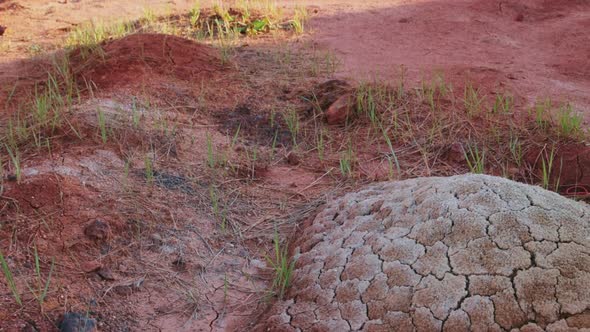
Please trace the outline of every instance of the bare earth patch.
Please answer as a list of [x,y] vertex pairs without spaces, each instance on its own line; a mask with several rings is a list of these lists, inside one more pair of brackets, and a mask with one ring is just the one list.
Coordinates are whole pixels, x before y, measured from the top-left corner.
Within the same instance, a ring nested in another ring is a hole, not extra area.
[[[479,172],[542,186],[573,198],[590,199],[590,153],[585,118],[590,105],[588,56],[590,8],[587,0],[455,0],[284,0],[212,1],[202,0],[88,1],[0,0],[0,261],[0,331],[66,331],[68,323],[102,331],[206,331],[281,330],[321,331],[488,330],[557,331],[590,327],[588,207],[540,189],[489,176],[435,177],[368,185],[372,182]],[[297,263],[291,287],[286,277],[294,257]],[[306,219],[327,201],[333,201],[314,219]]]

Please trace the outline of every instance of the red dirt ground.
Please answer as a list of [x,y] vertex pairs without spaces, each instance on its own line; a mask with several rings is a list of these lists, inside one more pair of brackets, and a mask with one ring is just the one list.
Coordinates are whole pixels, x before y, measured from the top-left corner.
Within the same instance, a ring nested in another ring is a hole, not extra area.
[[100,55],[95,54],[88,59],[79,53],[73,55],[73,67],[79,81],[93,81],[100,89],[133,85],[139,83],[147,83],[158,80],[157,76],[161,75],[194,82],[199,82],[206,78],[210,80],[221,74],[223,69],[217,56],[217,52],[208,47],[180,37],[160,34],[134,34],[129,36],[119,39],[105,45]]
[[461,82],[467,79],[485,87],[511,90],[526,98],[530,105],[537,98],[551,97],[561,101],[572,101],[590,120],[590,33],[590,0],[531,0],[509,1],[485,0],[458,0],[454,1],[384,1],[376,5],[367,4],[363,1],[336,9],[322,9],[312,22],[315,34],[311,38],[321,48],[333,50],[344,64],[340,76],[376,78],[397,81],[402,64],[407,70],[408,78],[416,82],[424,77],[429,78],[433,71],[441,71],[451,82]]
[[[572,101],[582,113],[590,107],[590,34],[586,33],[590,26],[590,3],[586,0],[527,0],[513,1],[491,0],[426,1],[414,0],[364,1],[345,0],[341,1],[323,0],[319,1],[284,1],[285,6],[290,7],[296,3],[309,5],[313,12],[311,26],[314,32],[309,38],[319,48],[333,51],[343,63],[339,76],[354,78],[376,78],[397,81],[402,64],[407,70],[407,77],[415,82],[437,71],[444,73],[447,80],[458,82],[468,79],[481,86],[514,90],[530,104],[538,98],[549,96],[560,101]],[[183,0],[168,5],[163,1],[153,0],[140,2],[112,3],[79,2],[51,3],[35,0],[5,1],[0,4],[0,24],[9,27],[3,38],[11,40],[11,47],[0,60],[0,78],[14,78],[13,65],[6,67],[1,64],[27,55],[27,47],[33,43],[50,45],[56,40],[60,40],[72,25],[93,18],[106,18],[115,14],[121,19],[141,16],[145,7],[168,8],[181,11],[191,7],[193,1]]]
[[[43,272],[46,276],[51,256],[60,264],[52,283],[59,288],[49,295],[43,308],[49,319],[38,319],[33,297],[24,298],[33,310],[18,309],[6,287],[2,287],[0,317],[0,332],[30,327],[33,320],[41,331],[50,330],[61,309],[98,310],[104,331],[133,330],[185,330],[238,331],[249,321],[259,305],[258,291],[268,284],[261,248],[269,245],[256,235],[268,197],[285,200],[290,204],[313,197],[330,188],[327,173],[284,162],[268,166],[246,196],[235,199],[244,204],[243,221],[248,231],[242,242],[234,242],[221,234],[201,204],[203,192],[195,193],[175,183],[182,177],[172,177],[173,188],[145,189],[143,155],[123,155],[123,148],[114,144],[100,148],[92,125],[86,134],[95,140],[80,147],[57,146],[50,156],[39,154],[25,160],[26,180],[21,186],[9,181],[0,201],[0,218],[22,216],[0,230],[1,250],[25,250],[28,255],[7,257],[12,267],[25,266],[19,276],[32,275],[32,243],[43,257]],[[513,90],[524,104],[530,105],[539,97],[550,96],[558,101],[570,101],[590,120],[590,1],[530,0],[508,1],[482,0],[431,1],[322,0],[302,1],[311,11],[310,33],[297,40],[310,42],[317,49],[333,52],[342,64],[336,75],[355,80],[376,78],[397,83],[402,65],[409,80],[415,83],[437,71],[443,73],[446,79],[460,86],[466,79],[489,90]],[[102,90],[99,97],[116,99],[126,94],[148,94],[165,106],[167,99],[196,99],[203,80],[221,104],[234,105],[241,93],[233,69],[222,67],[218,58],[209,48],[177,37],[157,35],[132,35],[104,46],[107,61],[73,62],[77,76],[93,80]],[[76,1],[0,0],[0,26],[8,26],[0,42],[0,106],[4,103],[15,81],[32,83],[44,78],[44,63],[30,60],[29,47],[35,43],[52,52],[74,25],[90,18],[138,18],[147,5],[165,9],[169,1]],[[206,197],[209,174],[200,173],[206,145],[180,142],[177,159],[171,156],[172,174],[188,169],[198,174],[188,174],[202,183]],[[216,122],[197,112],[175,115],[192,140],[203,143]],[[85,226],[98,218],[109,223],[110,237],[92,241],[85,232]],[[133,145],[152,145],[174,156],[176,148],[164,139],[147,142],[135,139]],[[132,160],[130,192],[122,187],[125,158]],[[149,247],[135,236],[152,219],[160,223],[149,229]],[[186,290],[198,292],[200,302],[186,307]],[[131,284],[145,275],[147,291],[135,292]],[[173,2],[173,10],[186,11],[193,2],[186,0]],[[212,133],[214,143],[227,148],[229,144],[224,135]],[[186,318],[198,307],[203,316],[193,322]],[[96,273],[102,267],[114,274],[113,280]],[[157,212],[143,202],[148,199],[159,203]],[[225,289],[227,277],[234,283],[229,291]],[[280,1],[290,9],[296,1]],[[175,165],[178,160],[189,161],[190,165]],[[226,308],[227,297],[236,305]],[[24,277],[17,282],[24,289]]]

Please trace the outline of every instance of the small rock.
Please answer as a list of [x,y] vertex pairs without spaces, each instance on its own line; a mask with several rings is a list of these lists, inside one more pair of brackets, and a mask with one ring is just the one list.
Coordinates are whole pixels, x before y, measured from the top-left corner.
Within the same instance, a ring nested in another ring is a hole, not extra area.
[[351,104],[351,99],[352,99],[350,94],[346,94],[337,99],[328,109],[324,114],[327,122],[329,125],[344,124],[349,119],[352,114],[353,108]]
[[21,329],[20,331],[23,332],[39,332],[39,330],[36,325],[34,321],[27,321]]
[[91,261],[86,261],[81,263],[81,268],[83,272],[87,273],[94,272],[98,270],[102,267],[102,264],[99,262],[95,260]]
[[96,331],[96,320],[88,317],[79,313],[73,312],[69,312],[64,314],[62,319],[58,325],[60,332],[92,332]]
[[154,246],[160,246],[163,244],[163,240],[160,234],[158,233],[153,233],[150,237]]
[[103,280],[107,280],[110,281],[115,280],[112,270],[106,267],[100,267],[96,272]]
[[84,230],[84,234],[89,238],[96,241],[100,241],[105,240],[109,237],[110,233],[110,227],[108,223],[100,219],[96,219],[87,225]]
[[524,20],[524,15],[523,13],[519,13],[515,18],[515,21],[519,22],[523,22]]
[[33,207],[35,209],[39,209],[42,205],[42,203],[38,201],[36,197],[32,195],[29,202],[32,208]]
[[253,259],[249,261],[251,266],[261,270],[263,270],[267,268],[267,264],[264,261],[256,259]]
[[300,158],[298,154],[292,151],[288,153],[287,157],[287,161],[289,165],[293,165],[294,166],[300,164]]
[[353,89],[351,87],[346,81],[334,79],[319,84],[313,88],[313,92],[305,98],[313,102],[314,107],[318,107],[323,110],[327,108],[332,104],[339,98],[344,95],[348,93]]
[[7,28],[5,26],[1,26],[0,24],[0,36],[2,36],[6,30]]

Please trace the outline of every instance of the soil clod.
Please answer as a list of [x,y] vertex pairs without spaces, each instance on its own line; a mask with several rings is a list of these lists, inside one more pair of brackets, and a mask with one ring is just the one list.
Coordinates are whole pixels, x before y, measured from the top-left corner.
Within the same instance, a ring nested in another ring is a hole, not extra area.
[[103,241],[109,238],[110,232],[110,225],[106,222],[100,219],[96,219],[88,224],[85,228],[84,233],[89,239],[96,241]]

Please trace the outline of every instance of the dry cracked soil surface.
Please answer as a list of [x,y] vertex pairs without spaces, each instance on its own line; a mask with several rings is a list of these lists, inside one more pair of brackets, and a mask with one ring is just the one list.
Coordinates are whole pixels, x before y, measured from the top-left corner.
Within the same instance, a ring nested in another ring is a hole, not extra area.
[[259,330],[282,331],[571,331],[590,327],[589,259],[590,211],[586,205],[569,200],[542,189],[495,177],[479,175],[462,175],[446,178],[422,178],[374,185],[331,202],[307,224],[295,250],[297,259],[293,285],[286,301],[278,302],[259,326]]

